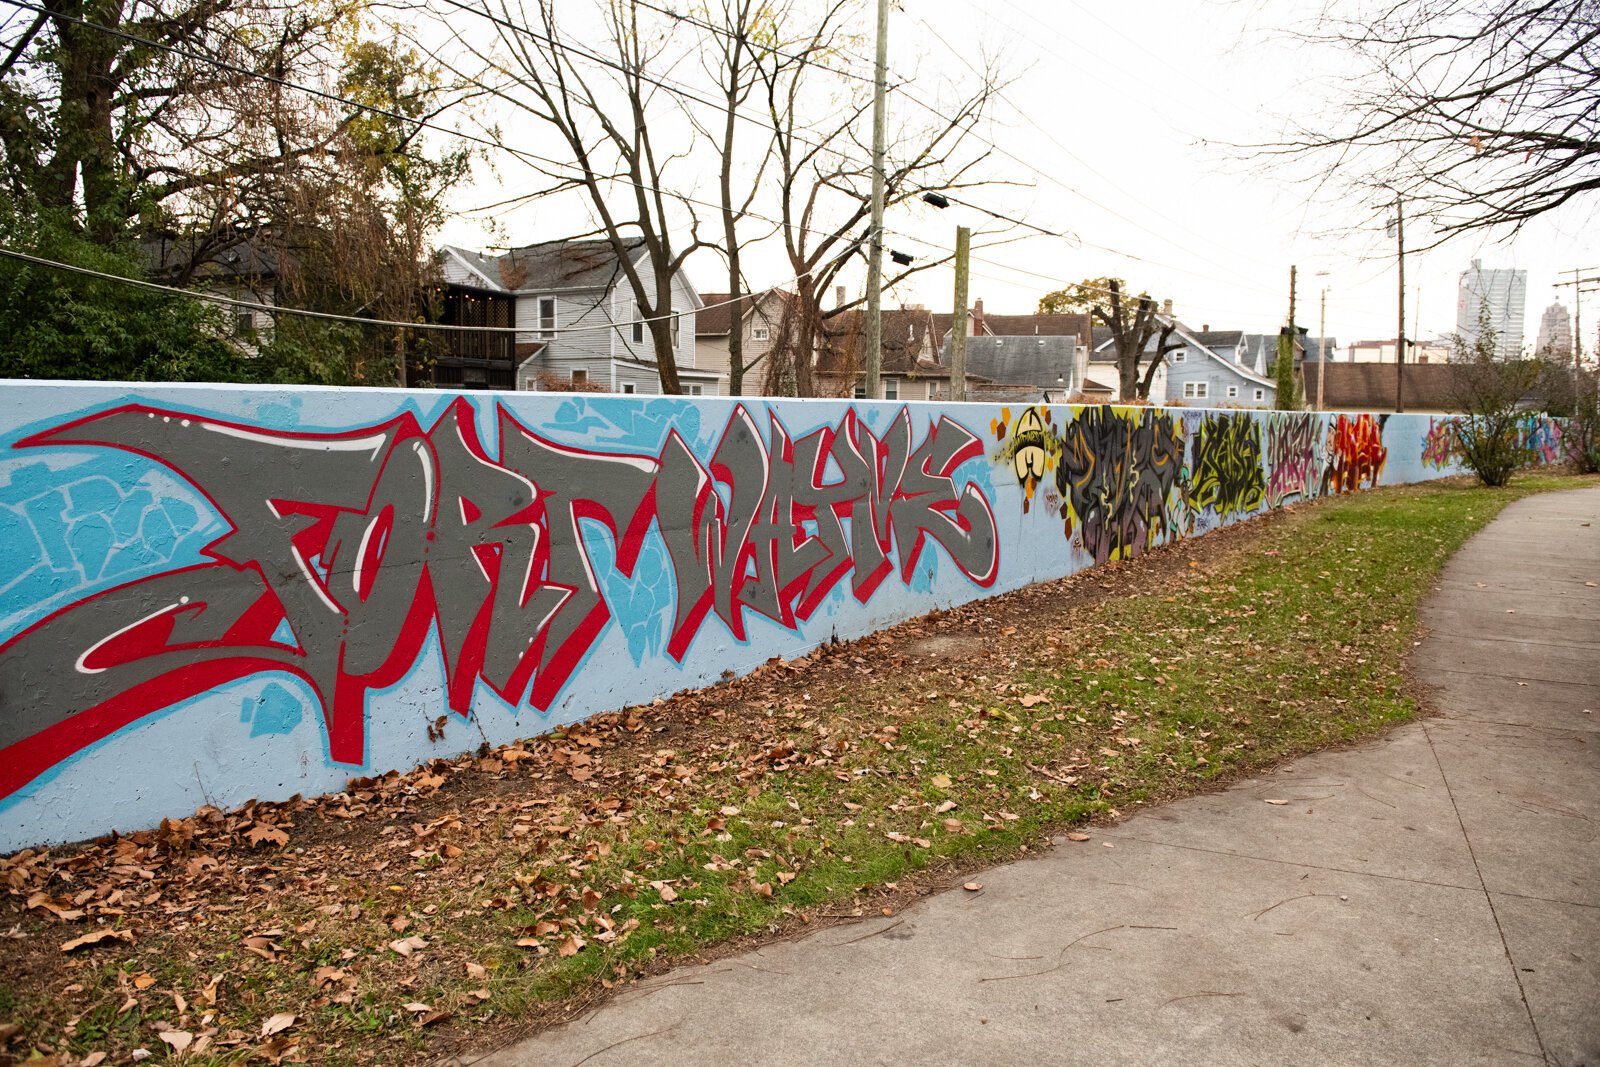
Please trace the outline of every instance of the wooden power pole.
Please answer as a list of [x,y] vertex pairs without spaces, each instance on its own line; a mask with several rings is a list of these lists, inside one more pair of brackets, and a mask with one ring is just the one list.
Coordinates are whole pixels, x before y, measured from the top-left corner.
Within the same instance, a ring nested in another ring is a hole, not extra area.
[[970,246],[971,228],[958,225],[956,240],[954,311],[952,319],[952,336],[951,385],[952,399],[958,403],[968,400],[966,373]]
[[1397,361],[1396,398],[1395,409],[1396,413],[1404,413],[1403,389],[1405,354],[1405,285],[1404,262],[1403,205],[1401,196],[1397,193],[1395,228],[1397,238],[1398,260]]
[[871,217],[868,247],[867,318],[865,337],[865,394],[867,399],[878,399],[881,395],[882,320],[881,316],[883,225],[885,190],[886,88],[888,15],[888,0],[877,0],[877,27],[873,118]]

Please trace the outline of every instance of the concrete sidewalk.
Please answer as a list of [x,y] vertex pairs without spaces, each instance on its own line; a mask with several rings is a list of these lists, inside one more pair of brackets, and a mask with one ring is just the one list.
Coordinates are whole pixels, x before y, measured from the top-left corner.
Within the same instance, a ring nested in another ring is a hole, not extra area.
[[575,1022],[475,1061],[485,1067],[540,1064],[1133,1063],[1286,1064],[1600,1064],[1600,513],[1600,488],[1533,497],[1512,506],[1451,561],[1423,614],[1429,633],[1417,651],[1420,680],[1436,686],[1441,717],[1399,729],[1378,743],[1313,756],[1227,790],[1144,812],[1081,843],[983,873],[983,892],[947,891],[890,918],[843,928],[652,979]]

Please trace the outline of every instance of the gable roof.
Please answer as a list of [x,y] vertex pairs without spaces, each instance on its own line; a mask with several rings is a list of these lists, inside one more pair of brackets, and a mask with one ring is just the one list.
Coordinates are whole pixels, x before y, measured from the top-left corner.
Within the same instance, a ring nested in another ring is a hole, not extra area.
[[[610,242],[605,240],[543,242],[515,248],[497,256],[446,245],[442,251],[454,257],[485,282],[486,287],[507,292],[523,292],[610,288],[623,274],[619,260]],[[634,259],[644,243],[642,237],[624,241],[625,248]]]
[[[1067,386],[1072,388],[1075,375],[1076,335],[973,336],[967,339],[967,373],[982,376],[999,383],[1025,384],[1034,389],[1057,389],[1057,378],[1064,378]],[[943,347],[942,360],[947,366],[950,361],[951,342],[947,340]]]
[[[1050,314],[993,314],[975,311],[968,315],[976,336],[1062,336],[1075,335],[1082,344],[1090,344],[1091,320],[1089,315],[1078,313]],[[942,341],[952,330],[954,314],[945,312],[932,313],[936,339]]]
[[[881,373],[906,374],[938,373],[942,368],[924,357],[932,348],[928,337],[933,329],[933,317],[926,309],[905,308],[894,310],[884,309],[881,314]],[[862,362],[858,357],[864,339],[865,311],[853,309],[836,315],[824,323],[823,332],[826,344],[818,360],[818,372],[825,375],[843,374],[853,360],[857,374],[862,370]]]
[[[1176,337],[1183,341],[1187,350],[1198,356],[1212,360],[1253,383],[1267,387],[1275,387],[1276,382],[1248,366],[1248,360],[1242,364],[1212,348],[1213,343],[1231,353],[1246,336],[1242,331],[1192,331],[1178,320],[1157,315],[1157,320],[1163,327],[1170,322]],[[1109,328],[1096,327],[1093,332],[1093,347],[1090,354],[1091,363],[1115,363],[1113,335]],[[1160,338],[1159,330],[1151,339],[1147,348],[1155,344]]]
[[732,320],[732,305],[726,302],[731,298],[729,293],[708,293],[699,294],[704,307],[696,316],[695,332],[697,336],[723,336],[730,333]]
[[[729,334],[732,323],[732,306],[729,302],[731,294],[707,292],[697,294],[702,305],[696,316],[696,336],[725,336]],[[793,294],[781,288],[773,288],[757,293],[745,292],[741,297],[742,318],[748,318],[761,310],[764,318],[771,324],[782,314],[782,310],[764,310],[760,307],[770,299],[781,301],[793,299]]]
[[[139,251],[152,275],[171,278],[188,270],[191,283],[209,280],[251,280],[277,278],[283,250],[268,246],[266,241],[247,238],[207,248],[197,239],[156,236],[139,241]],[[294,262],[293,256],[284,257],[291,266]]]

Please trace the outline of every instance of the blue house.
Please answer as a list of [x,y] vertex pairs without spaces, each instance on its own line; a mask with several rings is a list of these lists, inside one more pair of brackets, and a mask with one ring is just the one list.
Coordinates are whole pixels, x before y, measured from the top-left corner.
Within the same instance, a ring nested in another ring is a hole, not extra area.
[[[1195,331],[1174,320],[1172,340],[1183,341],[1183,347],[1168,353],[1162,368],[1152,383],[1152,399],[1198,407],[1231,407],[1274,408],[1277,388],[1269,373],[1273,356],[1263,344],[1251,342],[1265,335],[1248,335],[1240,331]],[[1110,330],[1095,329],[1093,362],[1102,364],[1115,358]],[[1146,351],[1154,352],[1160,334],[1151,339]]]

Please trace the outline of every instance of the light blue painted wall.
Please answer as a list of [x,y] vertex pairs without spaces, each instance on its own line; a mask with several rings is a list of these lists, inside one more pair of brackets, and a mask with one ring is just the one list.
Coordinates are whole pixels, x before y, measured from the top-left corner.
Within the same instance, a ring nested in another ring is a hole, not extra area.
[[[197,808],[341,789],[347,780],[515,739],[802,653],[833,638],[850,639],[933,610],[1056,577],[1178,537],[1191,537],[1345,480],[1331,417],[1130,409],[715,399],[3,381],[0,403],[0,850],[144,827]],[[1408,482],[1455,472],[1454,462],[1424,463],[1427,416],[1397,416],[1361,424],[1387,461],[1362,484]],[[1098,458],[1102,476],[1134,461],[1136,492],[1096,518],[1063,476],[1075,450]],[[551,586],[582,588],[593,574],[594,602],[562,602]],[[784,561],[796,529],[818,559]],[[779,563],[788,568],[772,589],[758,578]],[[777,523],[750,529],[748,518],[777,511]],[[806,444],[827,446],[808,467]]]

